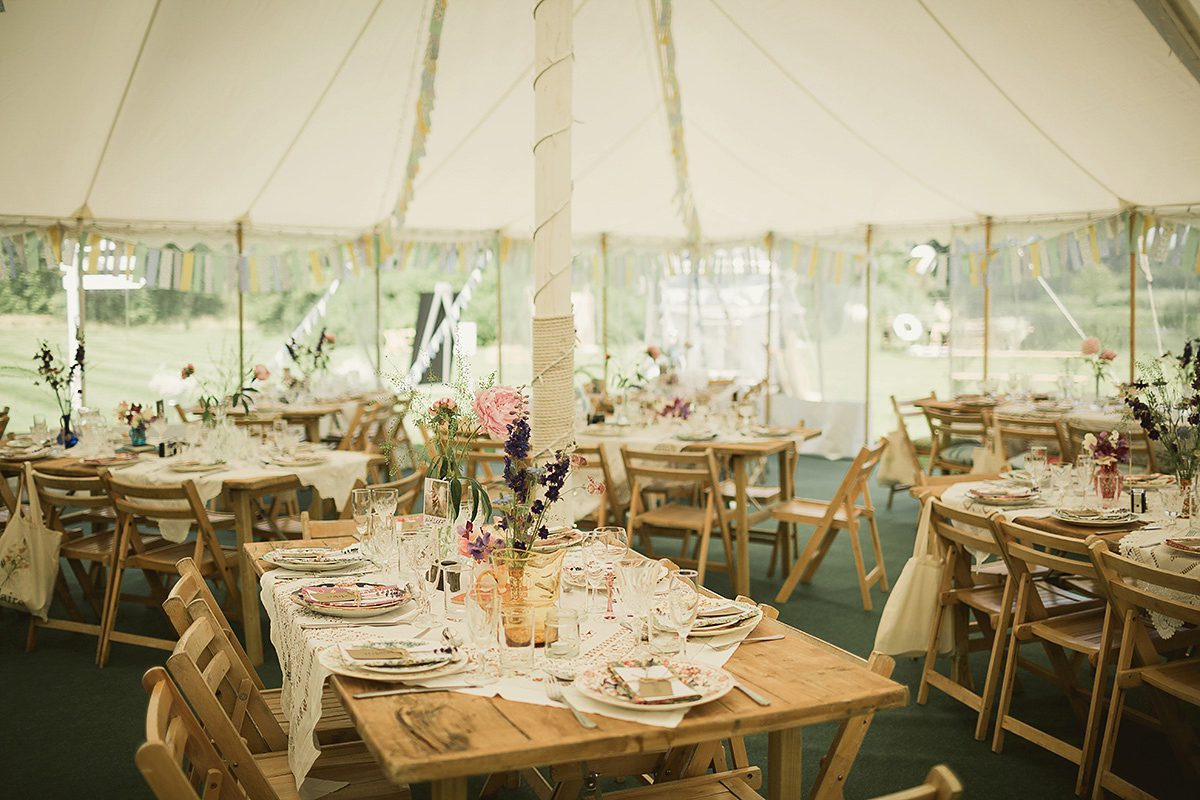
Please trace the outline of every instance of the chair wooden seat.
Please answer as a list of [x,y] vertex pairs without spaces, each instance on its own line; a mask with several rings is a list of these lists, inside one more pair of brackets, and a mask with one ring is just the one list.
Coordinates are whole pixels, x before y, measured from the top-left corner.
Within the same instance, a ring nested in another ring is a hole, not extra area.
[[972,453],[975,447],[981,447],[986,439],[990,414],[982,409],[947,408],[925,403],[923,410],[931,431],[933,442],[930,455],[929,472],[939,469],[951,473],[968,473],[972,466]]
[[[308,777],[332,781],[353,781],[336,792],[323,796],[338,800],[366,800],[370,798],[403,797],[409,796],[407,790],[397,789],[379,770],[373,756],[360,743],[336,752],[324,748],[318,762],[309,770]],[[288,764],[287,752],[258,753],[253,756],[256,765],[266,779],[279,800],[300,800],[293,772]],[[363,774],[371,774],[369,778],[363,779]]]

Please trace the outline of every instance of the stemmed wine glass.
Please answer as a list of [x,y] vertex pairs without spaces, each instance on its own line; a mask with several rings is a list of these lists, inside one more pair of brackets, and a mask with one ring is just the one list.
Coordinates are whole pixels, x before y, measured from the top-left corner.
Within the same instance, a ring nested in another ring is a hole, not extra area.
[[438,556],[437,538],[429,531],[412,531],[402,533],[400,537],[400,552],[405,568],[415,576],[414,586],[420,594],[418,615],[414,621],[418,625],[433,625],[439,622],[435,617],[432,610],[432,600],[436,587],[438,573],[435,562]]
[[494,579],[489,575],[473,578],[465,596],[465,615],[467,626],[471,634],[479,661],[479,669],[475,677],[478,683],[487,684],[496,682],[499,677],[498,652],[498,634],[500,603],[498,588]]
[[625,528],[618,526],[602,526],[594,529],[590,534],[594,541],[593,545],[595,557],[599,559],[600,565],[594,569],[600,569],[600,579],[608,584],[609,591],[608,596],[607,610],[603,616],[607,619],[613,619],[611,574],[615,563],[629,555],[629,537]]
[[631,626],[637,643],[635,650],[641,649],[643,637],[648,631],[649,616],[655,588],[661,567],[659,562],[645,559],[639,556],[623,558],[616,562],[616,574],[622,604],[631,617]]
[[598,612],[595,599],[609,567],[609,563],[606,558],[607,552],[607,545],[604,539],[593,532],[589,532],[582,545],[583,565],[587,591],[586,596],[585,613],[589,615]]
[[684,654],[688,637],[697,619],[700,605],[700,595],[696,580],[698,575],[695,570],[685,570],[681,569],[672,574],[669,580],[666,601],[669,621],[679,638],[679,654]]
[[378,515],[391,517],[395,515],[398,502],[398,489],[394,488],[375,488],[370,490],[375,513]]
[[387,580],[391,580],[391,576],[399,577],[399,542],[396,531],[395,517],[378,515],[371,521],[375,529],[372,539],[373,559]]
[[360,553],[365,557],[370,558],[373,551],[371,529],[371,518],[372,506],[370,490],[366,489],[353,489],[351,497],[353,518],[360,542]]

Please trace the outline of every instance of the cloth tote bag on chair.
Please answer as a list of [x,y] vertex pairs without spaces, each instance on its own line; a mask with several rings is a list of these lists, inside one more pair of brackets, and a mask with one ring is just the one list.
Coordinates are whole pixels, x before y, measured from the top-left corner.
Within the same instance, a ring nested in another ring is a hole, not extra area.
[[[882,612],[873,649],[890,656],[919,656],[924,654],[929,643],[932,623],[937,607],[943,561],[940,557],[929,552],[929,532],[932,504],[926,500],[922,507],[913,554],[904,566],[889,595]],[[940,634],[939,653],[948,655],[953,648],[949,614],[944,616]]]
[[[45,528],[32,475],[32,464],[26,462],[22,483],[17,492],[18,506],[0,537],[0,605],[26,611],[46,621],[59,569],[59,555],[62,533]],[[30,506],[26,509],[20,505],[21,496],[27,491]]]

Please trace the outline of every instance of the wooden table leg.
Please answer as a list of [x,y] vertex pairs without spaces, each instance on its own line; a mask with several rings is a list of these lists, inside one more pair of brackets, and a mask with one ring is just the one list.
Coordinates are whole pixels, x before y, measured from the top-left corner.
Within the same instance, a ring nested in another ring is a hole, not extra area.
[[431,782],[431,800],[467,800],[467,779],[465,775],[436,780]]
[[243,546],[253,540],[253,516],[250,493],[244,490],[232,490],[230,494],[235,516],[235,525],[240,563],[239,579],[242,603],[242,619],[244,631],[246,652],[252,664],[256,666],[263,663],[263,651],[262,636],[259,613],[259,593],[253,564]]
[[732,455],[731,466],[734,472],[736,512],[736,573],[733,577],[735,595],[751,596],[750,589],[748,517],[746,458],[740,455]]
[[802,729],[798,727],[768,732],[768,800],[798,800],[803,797],[801,783],[801,757]]

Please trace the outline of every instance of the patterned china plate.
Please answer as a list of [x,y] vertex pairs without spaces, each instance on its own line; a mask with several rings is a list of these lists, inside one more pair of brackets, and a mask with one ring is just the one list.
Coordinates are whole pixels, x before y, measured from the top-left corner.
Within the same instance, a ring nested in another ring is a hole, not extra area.
[[628,698],[627,691],[611,671],[610,666],[636,666],[642,663],[635,659],[585,669],[575,679],[574,686],[582,694],[591,699],[606,704],[628,709],[652,711],[668,711],[700,705],[722,697],[734,687],[734,678],[722,668],[691,662],[669,659],[663,660],[679,678],[701,697],[675,702],[649,703],[638,703]]
[[1194,556],[1200,556],[1200,538],[1167,538],[1163,543],[1168,547],[1179,552]]
[[314,455],[301,455],[294,458],[288,458],[276,457],[268,459],[268,463],[274,466],[289,468],[305,467],[314,466],[325,463],[328,460],[326,455]]
[[225,462],[208,459],[196,459],[192,460],[185,460],[173,462],[169,465],[169,469],[176,472],[187,473],[195,473],[215,471],[225,467]]
[[738,604],[742,610],[732,614],[721,616],[700,616],[689,634],[690,638],[712,637],[752,629],[758,625],[762,617],[762,610],[755,607]]
[[[428,672],[462,659],[462,652],[457,648],[451,648],[439,643],[422,640],[388,640],[376,641],[343,642],[338,645],[340,655],[344,664],[375,673],[398,675],[408,675]],[[397,649],[409,652],[406,657],[389,657],[385,654],[379,658],[363,659],[360,652],[358,659],[351,651],[363,650],[375,652]]]
[[701,432],[689,433],[683,432],[675,434],[675,438],[683,441],[696,442],[710,441],[716,439],[718,435],[716,432],[707,431],[709,432]]
[[1149,488],[1165,486],[1174,484],[1176,480],[1175,476],[1163,474],[1135,474],[1133,475],[1123,476],[1123,482],[1126,487],[1140,487]]
[[356,553],[348,553],[340,549],[322,548],[290,548],[270,551],[262,556],[262,560],[275,566],[295,571],[322,572],[356,567],[367,561]]
[[455,660],[424,672],[416,673],[403,673],[376,671],[346,663],[336,646],[330,646],[321,651],[318,656],[320,663],[332,673],[347,677],[383,682],[391,682],[420,681],[455,674],[468,668],[471,661],[464,650],[460,650],[458,656]]
[[125,452],[109,455],[83,459],[84,464],[95,466],[102,466],[118,464],[123,464],[138,460],[138,454]]
[[391,599],[379,598],[371,601],[366,605],[358,603],[339,603],[315,601],[305,596],[304,589],[327,589],[335,587],[343,587],[353,590],[367,591],[387,588],[380,584],[357,582],[349,582],[345,584],[319,584],[305,587],[290,594],[292,600],[303,607],[323,615],[347,618],[372,617],[392,611],[411,601],[410,595],[404,589],[394,588],[395,597]]
[[1108,527],[1127,524],[1137,520],[1136,515],[1127,511],[1116,509],[1110,512],[1097,510],[1090,514],[1082,514],[1072,509],[1054,509],[1053,516],[1058,520],[1081,526],[1092,527]]

